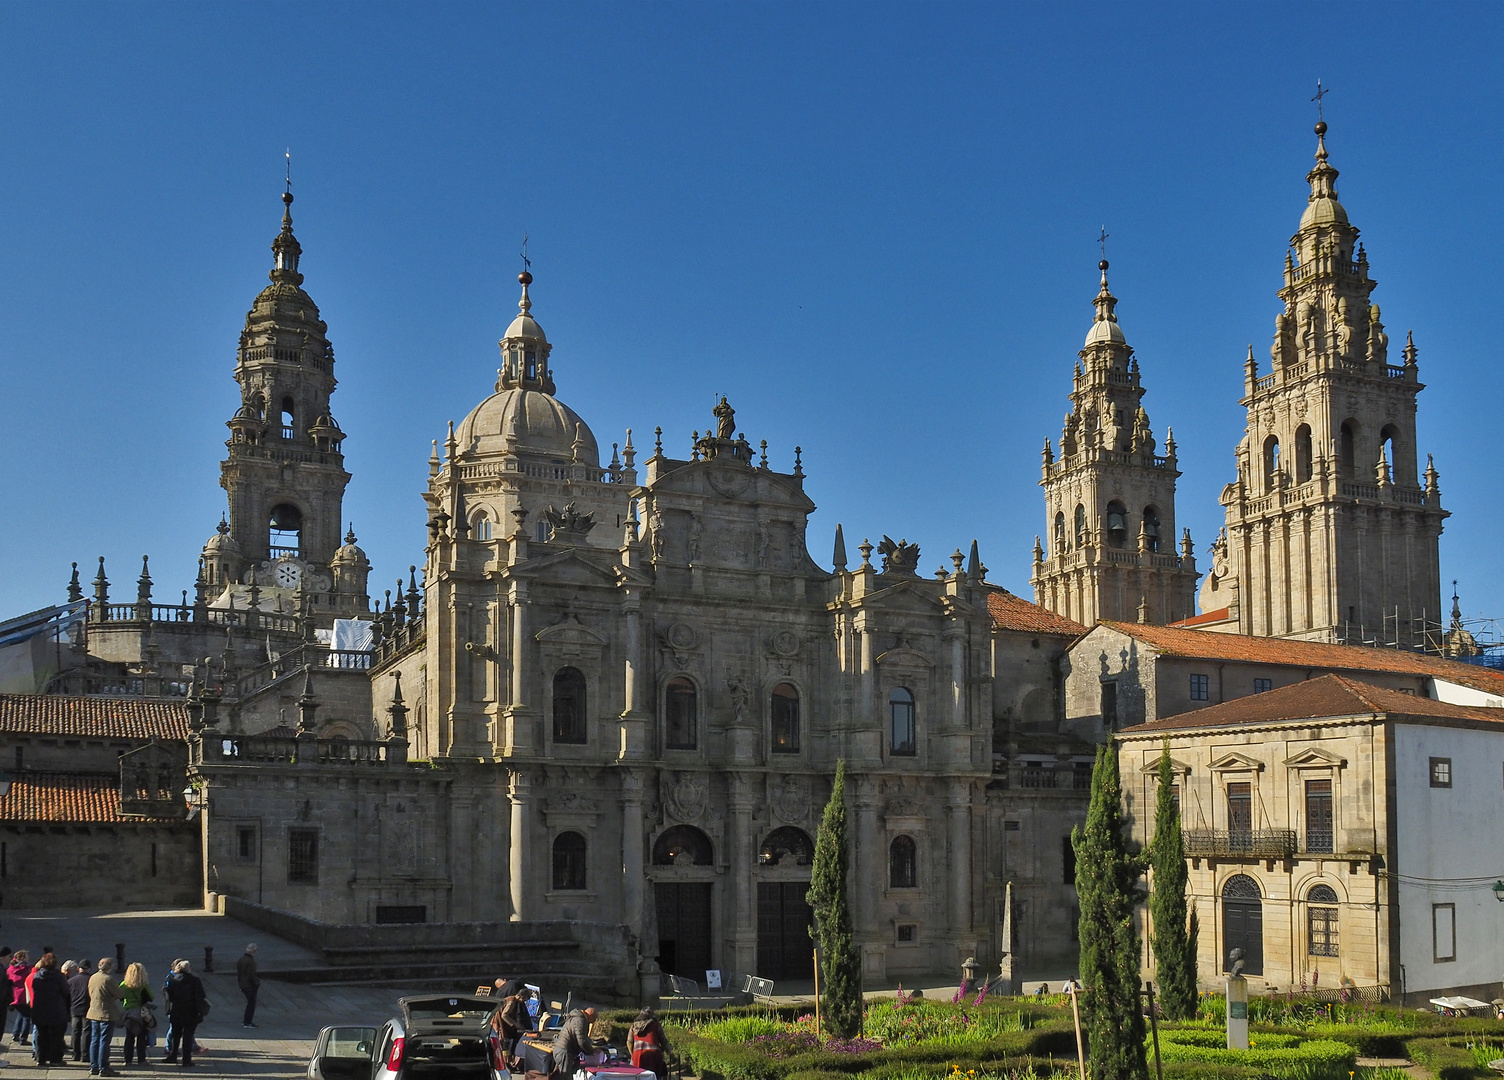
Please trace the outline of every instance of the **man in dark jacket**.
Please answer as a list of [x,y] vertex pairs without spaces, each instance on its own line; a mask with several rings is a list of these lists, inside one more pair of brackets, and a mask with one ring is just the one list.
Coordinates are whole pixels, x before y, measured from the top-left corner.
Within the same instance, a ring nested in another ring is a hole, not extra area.
[[90,972],[77,962],[70,961],[64,968],[70,997],[73,1042],[72,1059],[76,1063],[85,1061],[88,1026],[86,1016],[89,1006],[89,985]]
[[252,942],[246,946],[244,953],[237,962],[237,979],[239,987],[246,1000],[246,1005],[242,1027],[251,1028],[258,1026],[253,1023],[260,980],[255,956],[259,947]]
[[178,979],[169,981],[166,987],[167,1007],[170,1024],[170,1032],[164,1064],[177,1063],[180,1045],[182,1053],[182,1066],[191,1068],[196,1029],[209,1009],[202,982],[192,973],[190,961],[180,959],[173,968]]
[[38,1064],[44,1066],[64,1063],[64,1033],[69,1024],[71,1012],[71,997],[67,982],[59,971],[55,953],[47,952],[41,959],[32,984],[32,1018],[35,1026]]
[[569,1080],[580,1067],[579,1055],[596,1053],[596,1047],[589,1034],[590,1028],[596,1017],[596,1010],[591,1007],[571,1011],[554,1039],[553,1053],[555,1074],[563,1080]]

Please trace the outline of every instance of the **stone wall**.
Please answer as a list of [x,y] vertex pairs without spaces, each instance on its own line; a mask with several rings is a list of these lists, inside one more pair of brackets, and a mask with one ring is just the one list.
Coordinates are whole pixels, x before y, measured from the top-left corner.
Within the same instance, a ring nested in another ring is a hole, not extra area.
[[76,908],[152,908],[202,905],[200,840],[196,823],[179,822],[167,824],[65,825],[7,825],[0,828],[0,893],[6,906],[15,909],[49,909],[63,904]]

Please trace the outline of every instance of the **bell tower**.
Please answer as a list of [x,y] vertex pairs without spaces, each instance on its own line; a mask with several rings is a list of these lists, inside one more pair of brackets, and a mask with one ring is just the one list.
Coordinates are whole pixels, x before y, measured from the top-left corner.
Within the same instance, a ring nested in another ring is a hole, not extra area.
[[330,398],[335,386],[333,349],[316,305],[304,289],[299,266],[302,249],[293,232],[290,208],[294,198],[290,189],[281,196],[285,207],[280,231],[272,243],[271,283],[256,297],[240,338],[234,375],[242,403],[229,422],[228,457],[221,463],[221,483],[228,495],[229,515],[218,540],[212,538],[204,556],[216,573],[215,585],[240,583],[325,593],[335,586],[330,565],[341,545],[343,493],[350,477],[343,467],[342,443],[345,436],[330,412]]
[[1388,335],[1370,295],[1375,287],[1366,252],[1335,190],[1338,170],[1330,164],[1320,121],[1308,202],[1286,257],[1269,373],[1260,375],[1251,347],[1245,365],[1246,435],[1237,448],[1237,478],[1222,492],[1226,529],[1215,545],[1213,572],[1203,587],[1202,606],[1228,606],[1226,629],[1261,636],[1420,645],[1431,635],[1439,643],[1442,618],[1438,541],[1448,512],[1441,508],[1438,474],[1431,462],[1420,472],[1416,438],[1419,351],[1408,337],[1399,365],[1390,363]]
[[1107,278],[1108,262],[1103,258],[1095,318],[1075,367],[1070,413],[1066,416],[1058,456],[1047,438],[1044,446],[1041,485],[1045,491],[1049,553],[1036,537],[1032,579],[1038,604],[1089,627],[1100,619],[1164,624],[1192,616],[1196,573],[1188,531],[1176,545],[1175,511],[1176,451],[1172,433],[1167,435],[1164,455],[1159,455],[1146,410],[1138,360],[1119,326]]

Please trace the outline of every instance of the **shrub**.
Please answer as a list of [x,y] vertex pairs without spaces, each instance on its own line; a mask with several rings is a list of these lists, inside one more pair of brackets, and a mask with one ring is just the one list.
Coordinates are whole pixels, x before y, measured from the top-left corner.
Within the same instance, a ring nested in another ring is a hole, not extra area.
[[[1406,1043],[1407,1054],[1411,1059],[1424,1066],[1439,1080],[1475,1080],[1496,1075],[1487,1066],[1487,1061],[1479,1061],[1474,1051],[1481,1045],[1482,1040],[1453,1038],[1414,1038]],[[1504,1050],[1492,1056],[1504,1056]]]
[[758,1037],[778,1034],[786,1029],[786,1023],[772,1017],[763,1015],[732,1017],[698,1026],[695,1032],[703,1037],[727,1042],[744,1043]]
[[1284,1080],[1346,1080],[1348,1072],[1356,1070],[1356,1051],[1348,1044],[1331,1040],[1307,1039],[1300,1035],[1276,1033],[1252,1033],[1249,1050],[1228,1049],[1225,1045],[1225,1036],[1215,1031],[1173,1028],[1160,1030],[1160,1054],[1164,1062],[1194,1062],[1202,1064],[1245,1066]]

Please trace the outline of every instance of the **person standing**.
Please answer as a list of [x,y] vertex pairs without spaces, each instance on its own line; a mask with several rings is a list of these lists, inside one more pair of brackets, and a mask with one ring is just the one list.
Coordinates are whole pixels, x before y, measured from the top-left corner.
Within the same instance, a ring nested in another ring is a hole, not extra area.
[[110,956],[100,959],[96,972],[89,980],[89,1007],[86,1014],[90,1027],[90,1076],[115,1076],[119,1074],[109,1068],[109,1051],[114,1028],[124,1015],[120,1003],[120,989],[114,977],[115,961]]
[[[64,973],[68,975],[68,984],[71,1001],[73,1048],[73,1061],[77,1063],[85,1060],[88,1040],[88,1023],[86,1016],[89,1005],[89,991],[88,986],[91,975],[80,963],[71,961],[64,967]],[[67,972],[70,965],[72,969],[71,975]]]
[[24,950],[16,950],[6,971],[11,985],[10,1008],[16,1013],[12,1032],[15,1045],[29,1045],[32,1027],[29,1015],[29,1009],[25,1000],[25,984],[31,968],[28,953]]
[[176,1063],[180,1046],[182,1054],[181,1066],[192,1067],[196,1028],[207,1012],[207,1000],[202,982],[192,973],[190,961],[184,959],[177,962],[175,966],[178,979],[169,982],[167,990],[167,1005],[170,1024],[170,1032],[165,1063]]
[[667,1055],[672,1049],[660,1022],[652,1008],[646,1007],[641,1010],[629,1030],[628,1042],[633,1067],[650,1070],[661,1080],[667,1080]]
[[31,993],[33,1022],[35,1030],[36,1058],[39,1065],[63,1064],[64,1059],[64,1033],[67,1028],[71,1013],[71,997],[67,981],[58,969],[58,962],[54,953],[48,952],[41,957],[32,980]]
[[140,1064],[145,1064],[149,1017],[149,1006],[154,1000],[144,966],[140,962],[130,964],[121,985],[122,998],[121,1003],[125,1018],[124,1063],[130,1065],[133,1059]]
[[570,1012],[555,1038],[553,1054],[555,1075],[566,1080],[580,1070],[580,1055],[594,1054],[597,1049],[589,1034],[591,1026],[596,1017],[596,1011],[592,1006]]
[[260,982],[256,958],[258,947],[254,942],[246,946],[245,951],[237,962],[237,979],[239,987],[246,1000],[246,1004],[242,1027],[247,1028],[255,1028],[254,1017]]
[[3,1041],[3,1036],[6,1029],[5,1023],[8,1010],[13,997],[13,988],[9,981],[8,969],[12,954],[8,946],[0,947],[0,1041]]

